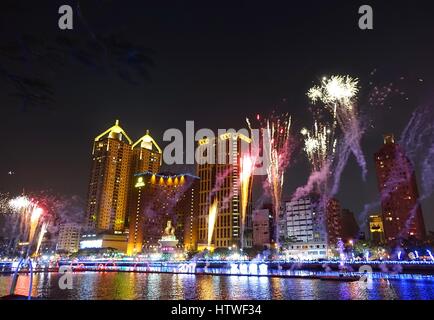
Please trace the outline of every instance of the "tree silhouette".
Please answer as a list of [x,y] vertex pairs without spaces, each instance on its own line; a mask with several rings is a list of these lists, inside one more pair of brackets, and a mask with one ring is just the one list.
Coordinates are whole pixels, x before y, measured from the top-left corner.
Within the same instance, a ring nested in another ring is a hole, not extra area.
[[[37,106],[50,107],[55,99],[55,92],[53,84],[57,79],[52,76],[65,70],[66,67],[80,66],[102,74],[113,73],[130,84],[137,85],[149,79],[148,69],[154,64],[150,57],[152,50],[124,39],[122,35],[107,31],[108,28],[102,28],[103,32],[95,32],[85,17],[86,9],[97,4],[106,6],[110,5],[111,1],[102,2],[93,0],[82,1],[78,0],[73,1],[74,19],[74,30],[62,31],[53,30],[51,34],[46,34],[36,26],[31,28],[26,27],[10,30],[9,20],[19,19],[26,22],[26,16],[37,15],[33,10],[38,10],[38,7],[29,9],[28,4],[21,0],[3,0],[0,6],[1,15],[0,20],[0,33],[2,40],[0,44],[0,83],[4,81],[7,94],[20,100],[24,109]],[[41,20],[44,16],[44,12],[41,12]]]

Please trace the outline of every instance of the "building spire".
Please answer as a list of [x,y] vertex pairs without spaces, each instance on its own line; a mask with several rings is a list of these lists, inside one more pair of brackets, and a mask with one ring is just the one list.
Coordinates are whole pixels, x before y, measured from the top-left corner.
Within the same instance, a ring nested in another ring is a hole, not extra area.
[[383,135],[384,144],[393,144],[395,143],[394,134],[390,133]]
[[119,121],[117,118],[115,121],[115,125],[105,131],[99,135],[95,138],[95,141],[98,141],[108,135],[110,137],[108,138],[118,136],[115,138],[120,140],[120,135],[124,136],[127,140],[130,145],[132,144],[132,140],[130,139],[126,133],[119,125]]

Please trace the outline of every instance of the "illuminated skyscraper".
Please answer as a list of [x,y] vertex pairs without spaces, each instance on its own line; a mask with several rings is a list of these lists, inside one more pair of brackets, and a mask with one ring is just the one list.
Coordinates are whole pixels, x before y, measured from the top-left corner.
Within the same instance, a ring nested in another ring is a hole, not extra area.
[[192,250],[196,249],[197,239],[197,216],[198,178],[189,174],[176,175],[170,174],[155,174],[151,172],[143,172],[135,175],[133,179],[133,184],[134,188],[131,197],[132,203],[135,203],[135,209],[130,211],[129,238],[127,253],[129,255],[133,255],[158,248],[160,239],[167,224],[167,221],[170,220],[175,229],[175,236],[179,242],[179,246],[184,247],[188,250]]
[[127,210],[128,192],[130,177],[131,147],[132,141],[125,132],[119,125],[119,121],[117,119],[115,125],[96,137],[93,144],[92,159],[92,164],[88,195],[87,211],[89,219],[89,227],[98,231],[124,231],[125,216]]
[[132,145],[132,159],[131,166],[132,174],[139,173],[147,171],[154,173],[158,173],[160,170],[162,158],[162,150],[155,141],[149,134],[149,131],[145,132],[147,133]]
[[[199,142],[199,147],[202,151],[203,159],[198,160],[197,173],[200,179],[198,240],[202,247],[206,246],[208,241],[209,213],[211,203],[218,199],[217,214],[212,234],[211,246],[216,248],[220,247],[241,246],[242,193],[240,182],[241,154],[250,152],[251,139],[244,134],[228,132],[212,139],[204,139]],[[246,195],[246,218],[244,226],[243,247],[251,247],[253,239],[252,232],[251,207],[251,185],[249,185]]]
[[341,206],[339,201],[335,198],[331,198],[327,203],[326,212],[326,222],[327,238],[329,246],[332,247],[336,246],[338,242],[342,237],[342,227]]
[[87,210],[89,218],[89,228],[99,232],[124,232],[129,210],[132,206],[130,198],[132,191],[132,177],[135,173],[148,171],[154,173],[159,171],[161,164],[161,150],[153,138],[147,133],[133,144],[132,141],[125,132],[119,125],[119,121],[117,119],[115,125],[96,137],[94,141],[92,155],[92,165],[89,189]]
[[420,205],[418,201],[419,197],[415,173],[411,163],[400,146],[395,143],[393,135],[384,135],[384,143],[380,150],[375,154],[375,159],[378,185],[381,195],[382,216],[386,241],[392,241],[402,238],[415,237],[421,239],[425,237],[425,229],[423,217]]
[[154,139],[149,134],[148,130],[145,135],[138,140],[132,145],[131,168],[131,181],[128,192],[128,211],[126,217],[126,228],[129,229],[129,220],[132,212],[136,210],[137,203],[133,197],[135,190],[134,175],[139,173],[148,172],[155,174],[159,172],[162,162],[162,151]]

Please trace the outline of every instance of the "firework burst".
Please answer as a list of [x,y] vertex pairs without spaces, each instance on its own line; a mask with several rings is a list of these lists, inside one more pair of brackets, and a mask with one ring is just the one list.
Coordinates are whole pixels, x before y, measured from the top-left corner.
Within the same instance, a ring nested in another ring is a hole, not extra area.
[[28,255],[35,239],[38,236],[38,242],[43,240],[39,238],[42,236],[37,232],[41,232],[41,224],[44,219],[44,211],[35,200],[24,195],[16,197],[2,200],[2,209],[9,214],[8,220],[10,224],[11,234],[16,239],[12,242],[18,241],[28,243]]
[[365,177],[367,172],[366,163],[360,144],[363,132],[358,113],[356,102],[359,90],[358,79],[347,76],[332,76],[329,78],[325,77],[319,86],[312,87],[306,94],[313,103],[322,102],[326,110],[332,115],[334,123],[333,126],[337,123],[341,129],[344,135],[344,143],[349,147],[356,158],[359,164],[362,169],[363,177]]
[[334,153],[335,153],[337,141],[334,137],[334,133],[332,128],[324,124],[318,123],[318,121],[315,121],[313,130],[311,131],[305,128],[301,129],[301,133],[304,137],[304,150],[311,164],[314,171],[320,171],[328,161],[330,161]]

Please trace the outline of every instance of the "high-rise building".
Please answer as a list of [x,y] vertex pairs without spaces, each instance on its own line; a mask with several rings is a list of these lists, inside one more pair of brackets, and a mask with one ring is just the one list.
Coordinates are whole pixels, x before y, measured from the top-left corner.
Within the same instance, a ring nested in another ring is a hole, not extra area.
[[288,251],[291,258],[311,259],[326,258],[328,253],[327,232],[327,228],[325,218],[321,211],[317,197],[313,196],[309,196],[296,200],[288,200],[283,202],[283,209],[280,216],[279,223],[279,231],[280,243],[284,245]]
[[[217,215],[212,233],[212,240],[210,245],[215,248],[235,246],[252,247],[251,194],[251,183],[243,190],[240,179],[242,155],[250,155],[251,139],[244,134],[228,132],[212,139],[205,138],[199,141],[199,149],[203,151],[202,158],[198,160],[197,173],[200,179],[198,240],[203,248],[207,246],[208,239],[209,215],[211,204],[217,199],[218,203],[217,210]],[[245,218],[243,225],[242,221],[244,209]],[[242,208],[244,203],[246,207]]]
[[81,229],[80,225],[73,223],[67,223],[65,224],[61,224],[59,228],[59,235],[58,235],[56,251],[60,251],[72,253],[79,251],[80,243]]
[[369,218],[369,226],[370,240],[374,242],[375,243],[383,243],[385,239],[384,233],[383,220],[381,216],[379,215],[371,215]]
[[116,120],[115,125],[96,137],[93,144],[92,159],[92,164],[88,195],[87,211],[89,219],[89,227],[98,231],[123,231],[127,209],[128,193],[128,189],[130,180],[131,140]]
[[312,197],[308,196],[297,200],[288,200],[283,202],[283,209],[279,221],[279,228],[280,242],[322,242],[320,243],[327,242],[327,236],[326,223],[322,214],[316,197]]
[[354,213],[347,209],[342,209],[341,214],[342,227],[342,231],[341,235],[344,242],[355,239],[358,239],[359,231],[359,227],[356,220],[354,216]]
[[129,229],[129,222],[130,214],[136,210],[137,202],[132,198],[135,190],[134,175],[139,173],[148,172],[156,174],[160,171],[162,160],[162,150],[153,138],[150,135],[148,130],[145,135],[135,142],[132,146],[131,166],[130,173],[131,173],[128,194],[128,211],[126,215],[126,229]]
[[149,171],[135,174],[133,180],[134,189],[131,195],[131,201],[136,204],[134,210],[130,210],[129,227],[129,238],[127,250],[127,255],[135,255],[150,250],[158,248],[160,240],[168,221],[170,220],[175,229],[175,236],[179,242],[179,246],[183,246],[188,250],[194,250],[197,245],[197,231],[198,181],[198,177],[188,174],[181,174],[177,175],[168,173],[163,173],[157,174]]
[[89,188],[87,210],[89,223],[88,224],[89,228],[97,232],[123,232],[128,224],[128,213],[131,209],[131,194],[133,190],[132,182],[132,177],[135,173],[146,172],[158,173],[161,165],[161,149],[148,132],[136,142],[133,144],[131,139],[119,125],[119,121],[117,119],[115,125],[96,137],[94,141],[92,155],[92,164]]
[[271,235],[273,231],[272,224],[272,213],[270,209],[260,209],[256,210],[253,210],[252,214],[253,236],[253,246],[262,247],[266,246],[269,247],[271,246]]
[[341,210],[341,206],[339,201],[335,198],[331,198],[327,203],[326,210],[326,216],[327,238],[328,242],[331,247],[336,246],[339,240],[342,239],[342,227]]
[[389,134],[384,136],[384,143],[380,150],[375,155],[375,159],[378,184],[381,196],[382,216],[386,241],[391,241],[403,238],[413,237],[421,239],[425,237],[425,227],[421,208],[418,200],[419,196],[418,191],[415,173],[412,165],[401,146],[395,143],[393,135]]
[[145,135],[135,142],[132,146],[132,153],[131,170],[132,174],[146,172],[158,173],[160,170],[162,158],[162,150],[150,135],[148,130]]

